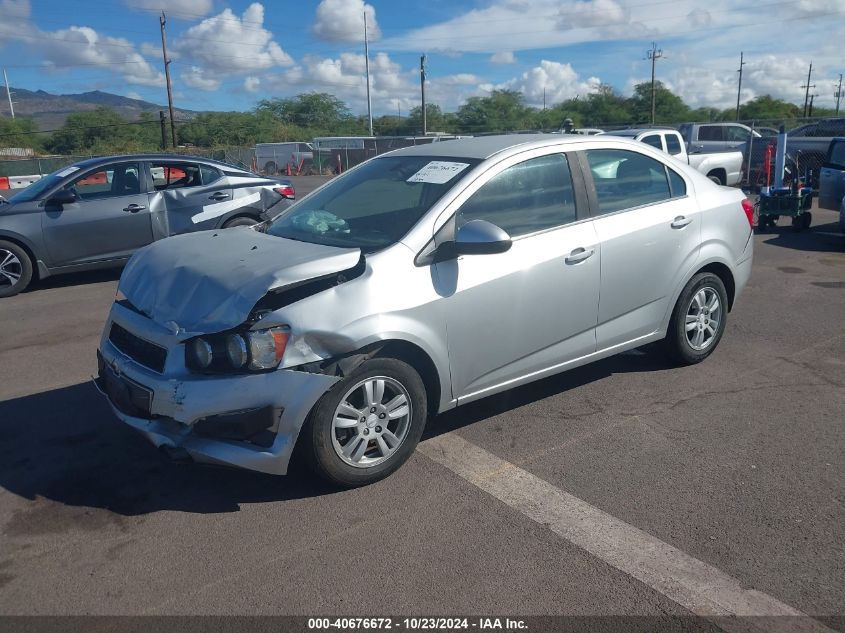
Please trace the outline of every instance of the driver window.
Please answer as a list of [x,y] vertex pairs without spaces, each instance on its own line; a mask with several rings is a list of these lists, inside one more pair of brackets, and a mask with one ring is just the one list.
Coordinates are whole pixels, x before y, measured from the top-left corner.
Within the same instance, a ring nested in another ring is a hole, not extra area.
[[553,154],[528,160],[510,167],[495,176],[474,193],[459,209],[457,216],[457,227],[475,219],[486,220],[505,230],[512,238],[564,225],[576,220],[576,211],[571,177],[566,156],[562,154]]
[[88,173],[72,182],[66,188],[74,191],[78,198],[82,200],[91,200],[140,194],[139,167],[137,163],[127,163],[125,164],[111,165],[97,171]]

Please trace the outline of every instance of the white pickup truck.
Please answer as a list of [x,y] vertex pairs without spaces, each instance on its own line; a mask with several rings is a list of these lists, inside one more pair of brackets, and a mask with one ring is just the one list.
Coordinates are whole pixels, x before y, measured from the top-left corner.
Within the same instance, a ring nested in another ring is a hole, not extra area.
[[718,184],[732,186],[739,184],[742,178],[743,154],[739,151],[697,152],[689,155],[680,132],[673,129],[647,128],[610,131],[605,134],[635,139],[662,150],[676,158],[688,164]]

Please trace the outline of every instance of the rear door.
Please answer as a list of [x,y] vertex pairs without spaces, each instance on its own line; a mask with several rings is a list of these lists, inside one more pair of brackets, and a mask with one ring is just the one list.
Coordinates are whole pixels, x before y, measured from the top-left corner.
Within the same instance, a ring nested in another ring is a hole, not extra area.
[[677,170],[657,159],[628,149],[601,149],[584,151],[585,170],[592,179],[590,195],[595,227],[601,246],[601,287],[596,335],[598,351],[649,335],[660,328],[675,289],[690,270],[699,251],[701,235],[701,216],[695,199],[687,194],[689,185]]
[[42,232],[52,266],[62,266],[125,258],[137,249],[153,242],[148,196],[143,185],[145,177],[137,161],[112,164],[89,170],[64,187],[76,192],[77,201],[61,206],[46,204],[42,216]]
[[845,194],[845,138],[831,140],[826,161],[821,170],[819,186],[819,207],[824,209],[839,210]]
[[166,210],[167,222],[170,235],[217,227],[221,217],[238,206],[233,201],[233,191],[226,178],[214,167],[203,163],[173,160],[150,161],[150,168],[155,194],[161,197]]
[[696,153],[718,151],[725,149],[725,125],[715,125],[703,124],[698,127],[698,134],[696,139],[690,145],[690,153]]

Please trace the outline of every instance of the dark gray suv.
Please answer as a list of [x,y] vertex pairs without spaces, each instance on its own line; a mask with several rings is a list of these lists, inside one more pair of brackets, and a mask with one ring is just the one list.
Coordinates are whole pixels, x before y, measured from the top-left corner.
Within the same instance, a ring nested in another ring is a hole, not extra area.
[[200,158],[174,155],[126,155],[89,159],[59,170],[41,179],[0,204],[0,297],[12,296],[25,289],[33,278],[123,264],[135,250],[162,238],[192,231],[252,225],[277,216],[295,196],[291,182],[261,177],[235,166]]

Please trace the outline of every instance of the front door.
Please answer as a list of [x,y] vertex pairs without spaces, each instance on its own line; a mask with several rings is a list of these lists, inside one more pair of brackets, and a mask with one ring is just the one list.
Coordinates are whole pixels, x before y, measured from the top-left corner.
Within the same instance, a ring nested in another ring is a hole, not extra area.
[[819,185],[819,196],[818,207],[826,209],[839,210],[845,195],[845,138],[831,141],[827,159],[821,170]]
[[594,201],[595,228],[601,245],[601,294],[596,335],[598,349],[602,350],[634,340],[657,331],[662,323],[675,289],[694,264],[700,247],[701,220],[697,202],[686,194],[687,185],[681,175],[661,161],[632,150],[610,149],[596,149],[585,152],[595,190]]
[[153,242],[148,197],[140,185],[143,178],[138,162],[123,162],[96,168],[83,174],[65,187],[76,194],[76,202],[56,205],[46,201],[42,217],[42,233],[53,267],[127,258],[137,249]]
[[493,176],[462,204],[455,217],[456,228],[473,219],[484,219],[504,229],[514,241],[509,251],[499,254],[469,255],[435,265],[440,286],[449,290],[445,301],[453,396],[466,402],[502,386],[519,382],[537,373],[595,351],[595,329],[600,277],[600,255],[592,222],[578,214],[567,157],[559,152],[520,161],[512,157],[509,165],[495,166]]

